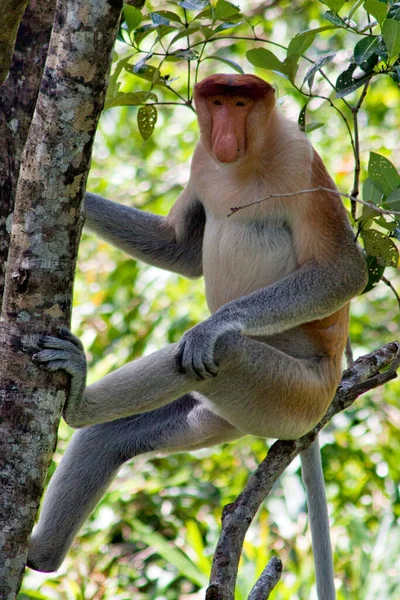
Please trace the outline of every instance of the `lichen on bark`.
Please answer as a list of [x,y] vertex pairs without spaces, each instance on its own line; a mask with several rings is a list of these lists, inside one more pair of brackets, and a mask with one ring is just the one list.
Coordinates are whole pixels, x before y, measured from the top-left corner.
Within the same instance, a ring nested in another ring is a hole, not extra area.
[[81,228],[83,223],[81,205],[89,167],[94,134],[104,100],[112,50],[117,32],[122,2],[102,0],[58,0],[46,64],[26,144],[15,197],[15,206],[5,282],[0,329],[0,475],[2,483],[0,499],[0,598],[14,599],[19,588],[25,563],[28,540],[42,491],[47,469],[56,441],[56,430],[67,388],[66,375],[48,373],[33,362],[31,356],[37,351],[40,335],[45,332],[56,333],[58,325],[69,325],[75,263]]

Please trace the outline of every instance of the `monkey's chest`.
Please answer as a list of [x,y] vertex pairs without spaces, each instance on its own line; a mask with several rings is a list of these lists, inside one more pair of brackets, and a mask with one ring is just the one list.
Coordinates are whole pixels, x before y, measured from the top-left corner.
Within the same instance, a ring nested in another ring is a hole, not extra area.
[[207,301],[212,313],[229,301],[262,288],[280,279],[296,269],[296,264],[294,248],[290,229],[284,220],[265,222],[240,222],[230,221],[225,217],[221,219],[208,217],[204,234],[203,255],[203,270],[205,281]]

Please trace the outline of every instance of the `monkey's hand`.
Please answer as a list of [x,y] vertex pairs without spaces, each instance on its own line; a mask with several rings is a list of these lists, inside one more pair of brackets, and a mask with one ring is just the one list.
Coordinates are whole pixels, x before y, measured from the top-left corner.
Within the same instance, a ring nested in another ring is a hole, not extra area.
[[236,323],[218,323],[214,316],[213,316],[192,328],[184,334],[175,351],[175,358],[178,371],[194,379],[201,380],[217,376],[219,366],[214,356],[214,352],[217,341],[224,334],[230,331],[239,331],[240,329]]
[[[63,370],[70,375],[70,389],[67,401],[69,411],[74,408],[82,396],[86,386],[87,364],[82,344],[79,339],[75,336],[66,328],[60,327],[58,331],[60,337],[44,336],[40,339],[40,344],[43,349],[33,356],[33,360],[43,364],[50,371],[54,371]],[[64,408],[64,415],[67,407],[67,404]]]

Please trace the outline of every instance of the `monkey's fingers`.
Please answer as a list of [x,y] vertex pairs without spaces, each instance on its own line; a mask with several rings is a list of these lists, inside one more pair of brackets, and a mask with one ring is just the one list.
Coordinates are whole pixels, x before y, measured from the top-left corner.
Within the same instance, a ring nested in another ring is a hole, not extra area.
[[68,328],[61,326],[58,329],[58,333],[60,337],[61,338],[70,342],[80,350],[83,351],[84,349],[83,345],[80,339],[71,332]]
[[79,375],[83,372],[85,372],[85,365],[82,357],[72,354],[68,350],[52,349],[45,349],[35,354],[32,358],[34,361],[43,364],[47,370],[52,371],[63,370],[73,377]]
[[200,349],[196,350],[193,344],[183,341],[178,346],[177,350],[175,353],[175,360],[178,372],[184,374],[193,379],[200,380],[204,380],[216,376],[218,372],[218,367],[212,356]]

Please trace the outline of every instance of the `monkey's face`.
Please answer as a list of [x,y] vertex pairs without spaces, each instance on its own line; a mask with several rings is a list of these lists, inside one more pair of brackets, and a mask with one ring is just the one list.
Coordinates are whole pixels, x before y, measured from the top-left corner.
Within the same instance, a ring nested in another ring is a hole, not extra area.
[[247,146],[246,124],[248,116],[254,105],[254,101],[243,96],[227,96],[219,95],[217,96],[212,96],[207,100],[208,108],[211,119],[211,127],[210,144],[211,152],[215,159],[222,163],[230,163],[234,162],[246,154]]
[[248,131],[258,131],[253,122],[249,128],[248,123],[255,120],[261,112],[265,118],[274,105],[274,90],[271,85],[259,78],[252,75],[213,75],[206,78],[195,86],[195,99],[202,140],[205,146],[214,158],[221,163],[232,163],[244,157],[252,146],[257,147],[253,132],[250,136]]

